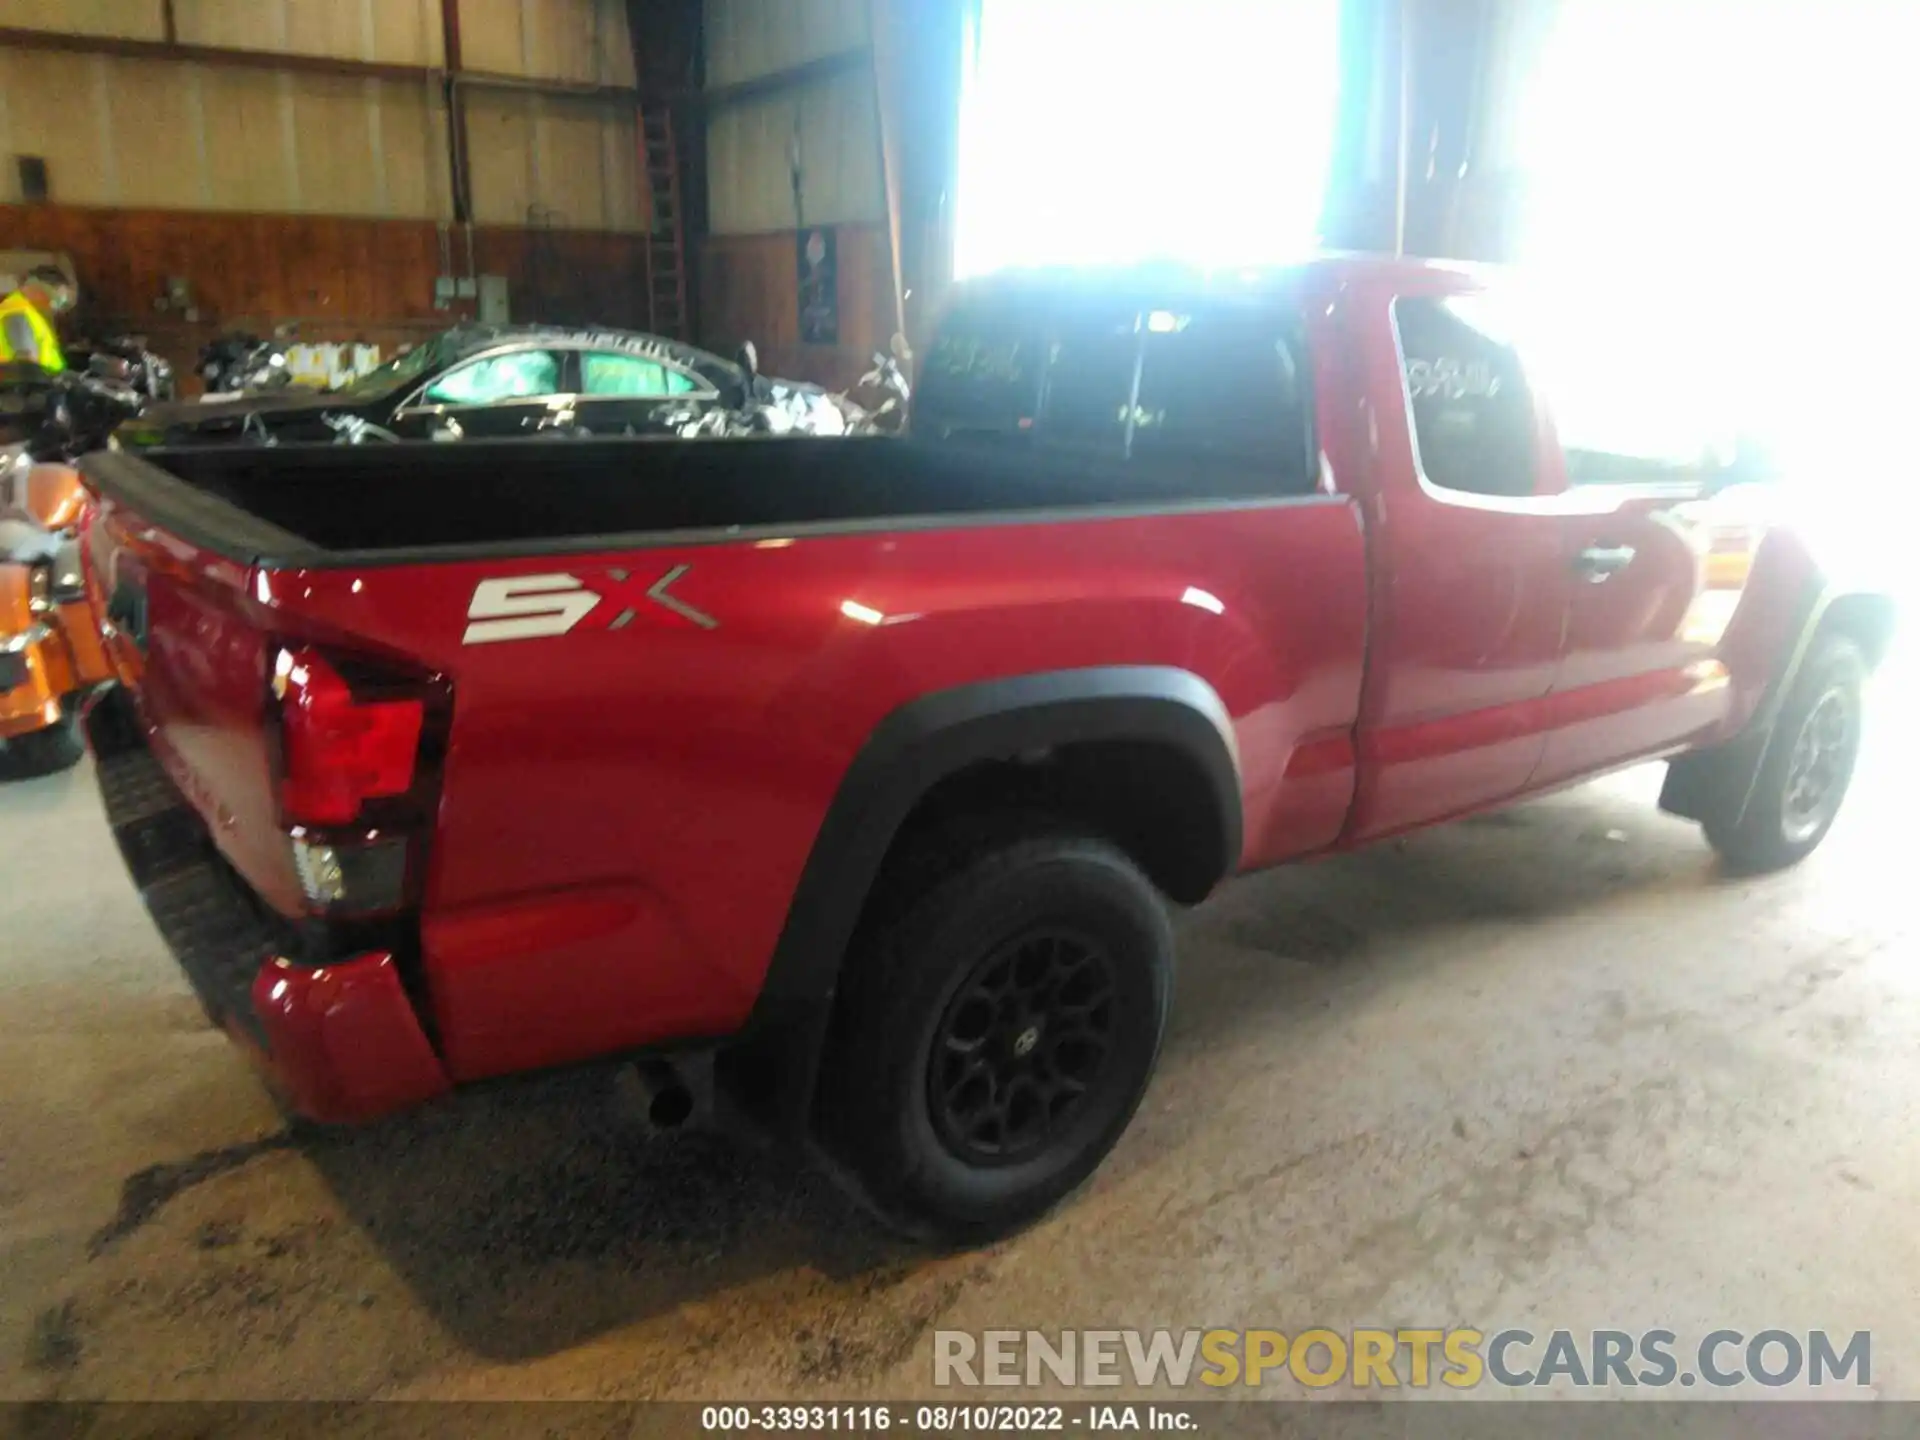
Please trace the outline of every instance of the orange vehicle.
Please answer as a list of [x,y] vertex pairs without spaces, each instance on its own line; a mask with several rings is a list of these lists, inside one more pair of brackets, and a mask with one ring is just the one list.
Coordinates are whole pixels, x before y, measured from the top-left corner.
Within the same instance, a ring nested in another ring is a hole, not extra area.
[[62,464],[31,464],[23,458],[10,470],[0,470],[0,774],[39,774],[74,765],[86,748],[79,727],[81,700],[112,675],[80,576],[77,531],[86,504],[76,471]]

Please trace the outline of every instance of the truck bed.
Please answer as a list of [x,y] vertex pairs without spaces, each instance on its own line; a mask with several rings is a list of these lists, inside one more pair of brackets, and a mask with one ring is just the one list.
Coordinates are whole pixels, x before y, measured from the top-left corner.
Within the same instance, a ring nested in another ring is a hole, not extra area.
[[1106,508],[1117,510],[1310,494],[1316,477],[1308,463],[1122,464],[1053,447],[1040,453],[1017,441],[936,444],[897,439],[768,438],[728,440],[523,440],[445,445],[292,446],[108,452],[89,458],[84,467],[93,486],[182,537],[235,561],[284,568],[582,551],[664,535],[681,540],[740,538],[745,531],[876,522],[895,529],[928,519]]
[[[1309,488],[1307,462],[1111,466],[1021,444],[788,439],[551,441],[96,454],[82,466],[100,500],[86,542],[90,594],[113,633],[132,747],[149,750],[168,783],[166,814],[191,817],[196,846],[181,864],[213,863],[276,928],[313,924],[294,843],[416,842],[393,936],[327,940],[300,953],[334,962],[368,950],[391,956],[398,983],[455,1084],[695,1036],[731,1035],[748,1022],[828,811],[880,725],[925,697],[974,695],[974,687],[1178,671],[1231,731],[1245,822],[1217,839],[1225,868],[1323,849],[1336,836],[1353,794],[1352,733],[1365,657],[1366,559],[1360,512],[1350,498]],[[318,659],[378,696],[422,696],[423,736],[399,816],[370,808],[344,833],[293,814],[285,798],[287,713],[273,682]]]

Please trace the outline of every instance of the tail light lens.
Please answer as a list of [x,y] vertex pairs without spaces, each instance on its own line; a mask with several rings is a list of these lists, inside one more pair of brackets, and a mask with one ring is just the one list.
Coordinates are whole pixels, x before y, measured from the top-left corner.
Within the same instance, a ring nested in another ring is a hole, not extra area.
[[375,914],[403,907],[430,829],[433,758],[447,713],[446,690],[436,679],[398,675],[303,647],[280,649],[275,657],[271,694],[277,711],[280,801],[296,873],[311,910],[323,914]]
[[424,701],[422,697],[359,699],[339,672],[314,650],[280,650],[276,660],[273,689],[280,706],[283,769],[280,794],[287,819],[310,827],[353,824],[367,801],[404,796],[412,789],[424,720]]

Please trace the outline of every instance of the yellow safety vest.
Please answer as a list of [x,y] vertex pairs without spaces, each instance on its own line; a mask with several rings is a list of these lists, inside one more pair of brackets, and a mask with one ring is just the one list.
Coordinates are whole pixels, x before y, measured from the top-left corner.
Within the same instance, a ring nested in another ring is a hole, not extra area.
[[20,292],[13,292],[0,301],[0,362],[26,358],[14,354],[6,336],[6,321],[15,314],[24,316],[34,333],[39,356],[37,363],[48,372],[60,372],[67,368],[55,328]]

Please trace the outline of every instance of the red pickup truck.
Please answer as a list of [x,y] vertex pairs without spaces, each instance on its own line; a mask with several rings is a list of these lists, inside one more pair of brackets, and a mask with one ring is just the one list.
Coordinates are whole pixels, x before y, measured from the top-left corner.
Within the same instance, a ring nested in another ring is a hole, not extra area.
[[1557,405],[1494,319],[1500,291],[1472,272],[1385,260],[1332,259],[1230,280],[1164,272],[1003,278],[962,288],[925,360],[909,440],[608,441],[101,453],[83,467],[99,504],[85,541],[88,580],[122,682],[87,717],[106,809],[136,883],[215,1021],[246,1042],[299,1112],[324,1121],[361,1121],[486,1078],[606,1057],[710,1056],[719,1094],[826,1155],[882,1215],[922,1235],[973,1240],[1029,1220],[1091,1172],[1124,1129],[1155,1067],[1174,975],[1168,903],[1193,904],[1234,873],[1365,844],[1661,756],[1672,761],[1663,798],[1741,869],[1786,866],[1821,842],[1846,790],[1859,740],[1864,681],[1889,644],[1893,607],[1808,526],[1780,523],[1792,496],[1682,463],[1562,442]]

